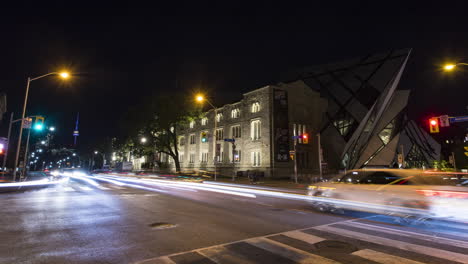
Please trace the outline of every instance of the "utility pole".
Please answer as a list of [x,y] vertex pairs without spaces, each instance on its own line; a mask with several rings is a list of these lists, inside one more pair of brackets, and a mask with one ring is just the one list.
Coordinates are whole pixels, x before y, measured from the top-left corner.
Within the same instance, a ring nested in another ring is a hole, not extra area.
[[6,163],[8,155],[8,151],[9,151],[11,131],[13,122],[14,113],[12,111],[10,118],[9,126],[8,130],[7,139],[7,144],[5,154],[4,156],[2,169],[5,170],[6,168]]
[[294,177],[296,185],[298,183],[297,170],[297,138],[294,138],[294,145],[293,143],[294,149]]
[[317,134],[318,142],[318,153],[319,169],[319,175],[321,181],[322,179],[322,155],[321,144],[321,140],[320,133]]

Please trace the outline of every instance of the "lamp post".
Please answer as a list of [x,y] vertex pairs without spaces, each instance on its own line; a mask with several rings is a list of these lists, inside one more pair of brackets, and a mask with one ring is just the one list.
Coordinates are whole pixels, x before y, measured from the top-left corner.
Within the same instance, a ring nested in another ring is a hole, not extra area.
[[450,71],[454,70],[457,66],[461,65],[466,66],[468,66],[468,63],[458,62],[460,63],[449,63],[444,65],[443,68],[446,71]]
[[207,99],[202,95],[198,95],[196,96],[196,100],[198,103],[202,103],[204,101],[208,102],[209,105],[213,108],[214,112],[214,124],[213,143],[213,156],[214,174],[214,179],[216,182],[217,178],[217,166],[216,162],[217,162],[216,144],[217,140],[216,136],[217,128],[217,108]]
[[14,167],[13,177],[13,181],[17,180],[16,179],[16,175],[18,163],[20,149],[23,130],[23,126],[25,117],[27,104],[30,85],[31,81],[37,80],[51,75],[59,75],[61,78],[66,79],[70,77],[69,73],[65,72],[51,72],[34,78],[28,77],[27,81],[26,90],[23,107],[20,130],[18,140],[16,155]]

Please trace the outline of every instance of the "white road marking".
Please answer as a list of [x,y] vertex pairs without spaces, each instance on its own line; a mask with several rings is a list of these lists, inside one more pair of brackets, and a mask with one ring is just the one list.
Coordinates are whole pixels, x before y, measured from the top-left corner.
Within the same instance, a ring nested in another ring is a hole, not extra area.
[[326,240],[326,239],[316,236],[304,233],[305,232],[297,231],[290,231],[282,234],[292,238],[306,242],[310,244],[313,244]]
[[351,253],[354,255],[373,261],[380,263],[389,264],[424,264],[424,263],[404,258],[397,256],[384,253],[368,249],[363,249],[365,250],[361,250]]
[[435,248],[423,246],[395,240],[390,239],[382,237],[371,235],[361,233],[340,228],[329,226],[320,226],[312,228],[319,230],[331,233],[348,237],[356,239],[364,240],[370,242],[382,245],[415,252],[427,255],[436,257],[468,264],[468,255],[452,252]]
[[91,188],[86,186],[79,186],[79,188],[86,191],[90,191],[94,189]]
[[282,243],[278,242],[265,238],[255,238],[245,241],[255,246],[292,260],[298,263],[305,264],[313,264],[317,263],[326,264],[335,264],[339,262],[322,257],[287,245]]
[[236,264],[240,263],[245,264],[255,264],[258,262],[253,262],[251,261],[246,257],[229,250],[222,246],[218,246],[216,247],[210,248],[198,251],[197,252],[202,255],[215,262],[221,264]]
[[342,223],[348,226],[357,227],[370,230],[376,230],[380,232],[392,234],[398,234],[398,235],[412,238],[416,238],[427,241],[440,243],[458,247],[468,248],[468,242],[466,241],[459,240],[441,237],[439,236],[431,235],[420,233],[385,227],[368,224],[357,222],[349,223]]

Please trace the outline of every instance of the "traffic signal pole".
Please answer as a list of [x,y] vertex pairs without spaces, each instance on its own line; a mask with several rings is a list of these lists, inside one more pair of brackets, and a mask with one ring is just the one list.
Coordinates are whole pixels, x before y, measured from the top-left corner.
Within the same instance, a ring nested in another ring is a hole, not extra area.
[[6,168],[6,163],[8,155],[9,145],[10,147],[10,142],[11,130],[13,122],[14,113],[12,111],[10,118],[9,126],[8,130],[7,139],[6,149],[3,161],[2,169],[5,170]]
[[19,134],[17,147],[15,161],[14,165],[13,180],[14,181],[16,180],[16,176],[18,164],[19,155],[21,143],[23,128],[24,121],[26,110],[27,102],[28,98],[29,90],[31,79],[29,76],[27,80],[26,92],[24,101],[22,114],[21,121],[21,125]]

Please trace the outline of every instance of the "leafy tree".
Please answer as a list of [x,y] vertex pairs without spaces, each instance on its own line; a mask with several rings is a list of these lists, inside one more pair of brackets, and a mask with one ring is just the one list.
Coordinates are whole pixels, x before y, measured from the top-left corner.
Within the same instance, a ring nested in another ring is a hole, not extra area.
[[[164,153],[173,159],[177,171],[180,172],[180,166],[179,155],[177,147],[178,143],[178,133],[181,127],[187,124],[191,120],[200,116],[200,109],[195,106],[193,102],[187,100],[187,98],[174,94],[166,94],[164,95],[158,95],[152,98],[148,101],[133,109],[128,113],[125,124],[127,135],[133,143],[133,150],[140,155],[146,155],[158,153]],[[144,144],[139,141],[144,136],[147,140]]]

